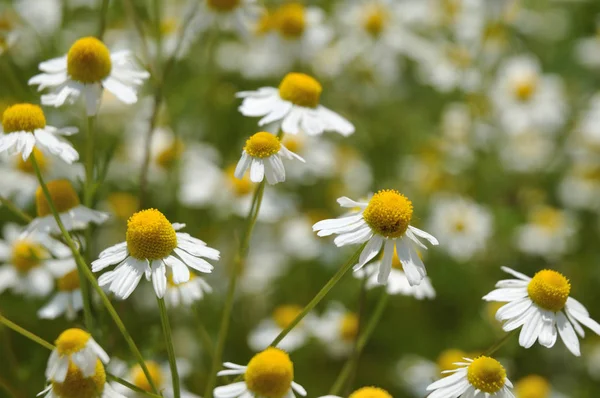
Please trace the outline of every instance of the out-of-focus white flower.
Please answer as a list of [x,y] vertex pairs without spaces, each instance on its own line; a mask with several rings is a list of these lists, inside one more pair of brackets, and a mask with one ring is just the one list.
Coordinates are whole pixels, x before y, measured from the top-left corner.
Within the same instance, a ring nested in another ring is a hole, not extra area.
[[342,304],[337,302],[330,302],[324,313],[319,317],[310,322],[309,326],[312,330],[312,334],[322,343],[329,354],[334,357],[342,357],[350,354],[354,346],[359,330],[359,320],[357,314],[346,310]]
[[69,259],[62,262],[70,264],[71,269],[59,277],[56,284],[58,290],[49,302],[38,311],[38,316],[43,319],[54,319],[64,314],[68,320],[72,320],[76,318],[77,313],[83,309],[83,299],[80,284],[79,274],[74,259]]
[[[297,305],[280,305],[274,309],[271,317],[263,320],[251,331],[248,337],[248,344],[253,351],[261,351],[267,348],[284,329],[288,327],[291,323],[301,312],[303,308]],[[299,348],[305,344],[310,336],[311,329],[308,326],[313,319],[311,314],[307,314],[305,318],[288,333],[281,342],[277,344],[277,347],[287,352],[291,352]]]
[[[260,16],[262,11],[262,7],[258,5],[256,0],[199,0],[200,5],[198,9],[190,23],[189,32],[190,37],[195,37],[198,33],[203,32],[209,29],[218,29],[235,32],[242,37],[247,37],[256,21]],[[187,10],[186,13],[192,12]]]
[[195,275],[190,273],[190,278],[187,282],[183,282],[176,284],[173,279],[173,273],[171,272],[167,278],[167,286],[165,294],[165,301],[167,305],[175,308],[180,306],[189,307],[194,303],[203,299],[206,293],[211,293],[212,289],[204,279]]
[[552,160],[555,150],[555,144],[553,138],[547,134],[537,129],[530,128],[522,132],[504,135],[501,144],[498,145],[502,162],[505,169],[517,172],[526,173],[541,172],[545,171]]
[[597,31],[595,35],[591,37],[588,37],[578,40],[575,46],[575,56],[581,65],[591,69],[600,69],[600,15],[597,19]]
[[577,209],[585,209],[595,211],[600,211],[600,203],[597,199],[600,194],[600,164],[596,161],[585,161],[575,164],[573,168],[568,171],[559,185],[558,190],[559,196],[566,207]]

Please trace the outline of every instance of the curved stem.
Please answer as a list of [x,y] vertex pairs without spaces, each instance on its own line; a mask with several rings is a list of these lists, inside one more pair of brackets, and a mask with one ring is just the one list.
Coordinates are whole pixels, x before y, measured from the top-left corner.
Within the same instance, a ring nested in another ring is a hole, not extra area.
[[108,8],[109,4],[109,0],[102,0],[102,3],[100,11],[100,19],[99,24],[98,39],[102,41],[105,31],[106,31],[107,19]]
[[26,223],[30,223],[31,222],[33,218],[21,210],[13,203],[8,199],[2,196],[0,196],[0,204],[1,204],[6,207],[9,211]]
[[169,364],[171,372],[174,395],[174,398],[180,398],[181,395],[180,390],[180,381],[176,361],[172,340],[171,329],[167,312],[164,300],[164,298],[157,298],[163,332],[168,355]]
[[153,108],[148,129],[146,135],[143,160],[140,173],[139,182],[139,197],[140,209],[144,209],[146,207],[147,199],[146,190],[147,192],[147,180],[151,157],[151,146],[155,130],[162,101],[162,90],[158,88],[154,96]]
[[44,181],[35,157],[30,157],[35,172],[41,187],[52,213],[64,239],[71,250],[78,268],[78,272],[83,274],[100,297],[103,303],[132,352],[140,365],[154,392],[159,393],[152,378],[142,355],[110,301],[102,289],[98,284],[92,272],[85,262],[72,238],[62,222],[53,201],[47,186]]
[[512,335],[516,333],[517,329],[516,329],[509,332],[495,343],[482,354],[486,356],[490,356],[492,355],[497,351],[509,340]]

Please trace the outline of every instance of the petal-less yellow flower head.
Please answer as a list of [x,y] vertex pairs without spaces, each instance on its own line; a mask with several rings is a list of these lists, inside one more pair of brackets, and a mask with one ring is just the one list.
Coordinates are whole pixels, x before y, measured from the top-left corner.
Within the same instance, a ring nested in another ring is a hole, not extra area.
[[266,158],[271,156],[279,152],[281,148],[281,143],[279,139],[274,135],[270,133],[266,132],[259,132],[250,137],[246,142],[244,150],[247,154],[253,157],[260,158]]
[[513,93],[518,100],[525,102],[531,99],[535,93],[537,89],[538,85],[538,79],[536,75],[532,74],[531,75],[522,77],[516,80],[513,84]]
[[35,172],[32,164],[30,161],[31,156],[34,156],[40,170],[43,174],[47,170],[48,166],[48,160],[42,151],[34,147],[32,153],[28,159],[25,162],[20,155],[16,157],[16,168],[21,171],[28,174],[34,174]]
[[52,382],[52,389],[54,394],[60,398],[96,398],[102,396],[106,381],[106,375],[104,367],[99,359],[96,363],[96,370],[94,375],[90,377],[84,377],[80,369],[77,367],[70,361],[68,371],[64,383]]
[[[131,371],[131,379],[133,384],[143,390],[149,392],[153,391],[152,387],[149,382],[140,365],[136,364]],[[145,364],[148,370],[150,377],[158,389],[162,385],[164,380],[164,376],[162,371],[157,363],[153,361],[146,361]]]
[[42,259],[46,258],[48,254],[42,246],[36,243],[26,240],[18,240],[13,244],[12,249],[11,261],[14,267],[21,273],[26,273],[41,264]]
[[291,387],[294,375],[294,369],[293,364],[287,353],[277,348],[270,347],[265,350],[255,355],[249,362],[244,376],[247,387],[250,391],[261,397],[274,398],[282,398],[287,394]]
[[164,215],[159,211],[155,209],[146,209],[133,214],[128,220],[126,236],[127,245],[129,253],[136,259],[143,259],[156,260],[164,258],[170,255],[173,250],[177,247],[177,240],[176,233],[172,225]]
[[473,361],[469,366],[467,370],[467,378],[470,384],[477,389],[483,392],[491,394],[498,392],[504,387],[506,379],[506,372],[503,366],[496,360],[492,358],[484,356],[480,356]]
[[136,211],[139,207],[139,201],[138,197],[130,193],[124,192],[115,192],[110,194],[107,198],[109,204],[112,211],[119,219],[124,221],[129,219]]
[[252,192],[252,188],[253,184],[247,172],[242,179],[237,179],[234,174],[236,166],[231,164],[225,171],[230,183],[234,193],[239,197],[244,196]]
[[359,329],[359,321],[358,316],[354,313],[348,312],[342,317],[340,327],[340,336],[344,341],[349,342],[354,341],[358,335]]
[[370,226],[372,230],[378,234],[388,238],[397,238],[403,235],[406,231],[410,223],[413,212],[413,206],[410,200],[396,190],[381,190],[372,197],[363,213],[363,217],[366,223]]
[[240,2],[240,0],[207,0],[207,3],[210,8],[218,12],[229,12],[233,10],[239,6]]
[[297,305],[281,305],[276,308],[273,312],[272,317],[274,321],[279,327],[283,329],[287,328],[298,315],[302,312],[303,308]]
[[294,39],[298,38],[303,35],[306,27],[306,22],[305,9],[303,5],[299,3],[288,3],[278,8],[275,14],[275,25],[280,34],[285,38]]
[[42,129],[47,126],[45,116],[41,108],[37,105],[25,103],[21,104],[16,104],[7,108],[3,113],[2,122],[4,133],[10,133],[20,131],[33,132],[37,129]]
[[392,398],[392,395],[386,391],[380,388],[374,387],[364,387],[357,390],[350,394],[349,398]]
[[388,16],[384,8],[377,5],[368,10],[368,11],[364,17],[363,22],[363,26],[366,31],[371,35],[375,37],[379,36],[385,28],[387,21]]
[[83,83],[96,83],[100,82],[110,74],[112,67],[112,63],[109,50],[103,42],[93,37],[85,37],[76,41],[69,50],[67,56],[67,70],[70,77],[74,80]]
[[528,294],[533,302],[543,309],[555,312],[561,311],[564,307],[570,292],[571,286],[567,278],[555,271],[547,269],[537,272],[529,283],[527,288]]
[[85,347],[91,337],[91,335],[83,330],[76,328],[66,329],[63,333],[61,333],[55,342],[57,352],[62,356],[66,355],[70,355],[80,351]]
[[[71,183],[67,180],[55,180],[49,182],[46,184],[55,207],[58,212],[62,213],[80,205],[80,200]],[[53,213],[52,212],[41,186],[36,191],[36,201],[37,213],[39,217],[44,217]]]
[[317,80],[310,76],[302,73],[288,73],[279,85],[279,94],[282,99],[290,102],[296,105],[305,107],[314,108],[319,104],[320,98],[322,91],[322,86]]
[[184,143],[180,140],[174,140],[171,144],[159,153],[156,158],[156,163],[164,169],[168,170],[175,166],[177,162],[181,157],[184,151]]
[[518,381],[515,385],[515,394],[517,398],[548,398],[550,395],[550,385],[546,379],[538,375],[530,375],[525,377]]
[[[459,367],[454,363],[460,362],[464,362],[464,358],[466,355],[466,353],[460,350],[456,349],[448,349],[441,352],[438,357],[436,362],[440,372],[457,369]],[[449,374],[443,374],[443,376],[447,376]]]
[[76,290],[80,288],[80,284],[79,275],[77,269],[74,269],[64,275],[58,279],[57,284],[58,290],[65,292],[71,292]]

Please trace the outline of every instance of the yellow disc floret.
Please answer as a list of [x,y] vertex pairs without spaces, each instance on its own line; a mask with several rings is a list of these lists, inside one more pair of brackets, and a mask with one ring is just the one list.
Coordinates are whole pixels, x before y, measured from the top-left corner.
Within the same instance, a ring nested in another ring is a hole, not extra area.
[[515,81],[513,85],[513,92],[516,98],[521,101],[525,102],[531,99],[535,93],[537,89],[538,85],[538,81],[537,76],[533,75],[524,77]]
[[270,133],[266,132],[259,132],[250,137],[246,142],[244,150],[247,154],[253,157],[260,158],[266,158],[278,153],[281,148],[281,143],[279,139],[274,135]]
[[26,240],[18,240],[13,243],[11,261],[13,266],[21,273],[26,273],[32,269],[40,265],[42,260],[48,257],[47,251],[39,244]]
[[124,221],[129,219],[129,217],[135,213],[139,207],[139,200],[137,196],[127,192],[113,192],[106,198],[109,204],[112,211],[119,219]]
[[403,235],[406,231],[410,223],[413,212],[412,202],[402,194],[395,190],[381,190],[374,195],[371,199],[363,214],[364,219],[374,232],[388,238],[397,238]]
[[57,284],[58,290],[65,292],[71,292],[76,290],[80,288],[80,282],[79,275],[77,269],[74,269],[64,275],[58,279]]
[[277,29],[283,37],[291,39],[299,38],[304,33],[306,26],[306,19],[304,6],[299,3],[289,3],[281,6],[276,12],[274,18],[274,22]]
[[74,80],[83,83],[95,83],[100,82],[110,74],[112,67],[112,63],[109,50],[103,42],[93,37],[86,37],[78,40],[71,46],[67,55],[67,70],[70,77]]
[[569,296],[571,286],[567,278],[555,271],[547,269],[537,272],[528,285],[527,291],[532,301],[540,307],[546,310],[557,312],[563,309]]
[[357,390],[350,394],[349,398],[392,398],[392,395],[386,391],[380,388],[374,387],[364,387]]
[[96,365],[96,370],[94,375],[90,377],[84,377],[80,369],[76,367],[70,360],[67,374],[64,383],[52,382],[52,390],[54,394],[60,398],[97,398],[102,396],[102,393],[105,387],[106,379],[105,369],[100,360],[97,360]]
[[531,221],[535,224],[541,227],[550,231],[557,231],[561,229],[565,224],[565,218],[562,212],[558,209],[551,207],[547,206],[543,206],[536,209],[532,212]]
[[207,0],[207,5],[212,9],[218,12],[229,12],[238,7],[240,3],[240,0]]
[[[439,370],[441,372],[449,370],[454,370],[460,366],[454,364],[460,362],[466,362],[463,358],[467,356],[463,351],[456,349],[448,349],[441,352],[438,357],[436,362]],[[443,374],[444,376],[449,374]]]
[[[142,369],[140,365],[138,364],[132,368],[131,373],[131,379],[133,384],[143,390],[149,392],[153,391],[152,387]],[[145,364],[148,370],[150,377],[154,383],[154,384],[158,389],[162,385],[164,380],[164,376],[162,371],[157,363],[153,361],[146,361]]]
[[34,147],[32,153],[28,159],[25,162],[20,155],[16,157],[16,168],[21,171],[28,174],[34,175],[35,173],[32,162],[30,160],[33,155],[41,172],[43,173],[47,170],[48,166],[48,160],[42,151]]
[[75,328],[65,330],[56,340],[55,343],[57,352],[62,356],[67,355],[71,355],[82,350],[86,345],[91,337],[90,334],[81,329]]
[[279,327],[283,329],[287,328],[302,311],[303,307],[296,305],[282,305],[274,309],[272,316],[273,320]]
[[483,392],[491,394],[498,392],[504,387],[506,379],[506,372],[503,366],[496,360],[492,358],[484,356],[480,356],[473,361],[469,366],[467,372],[467,378],[470,384],[477,389]]
[[[55,207],[58,212],[62,213],[72,209],[80,205],[80,200],[71,183],[67,180],[55,180],[49,182],[46,184]],[[37,213],[39,217],[44,217],[53,213],[52,212],[42,188],[43,187],[38,187],[36,194],[36,199]]]
[[167,147],[157,154],[156,163],[164,169],[168,170],[175,166],[177,162],[181,157],[184,151],[184,143],[180,140],[175,140]]
[[3,113],[2,122],[2,126],[4,133],[9,133],[21,131],[33,132],[37,129],[42,129],[47,126],[45,116],[41,108],[37,105],[25,103],[20,104],[16,104],[7,108]]
[[376,6],[369,10],[364,18],[363,22],[363,26],[366,31],[371,35],[375,37],[379,36],[383,31],[385,27],[387,20],[387,15],[384,9],[380,6]]
[[358,316],[354,313],[349,312],[344,315],[341,320],[340,329],[340,336],[343,340],[348,342],[355,340],[358,334],[359,330],[359,320]]
[[300,106],[314,108],[319,104],[320,98],[322,91],[322,86],[317,80],[310,76],[302,73],[288,73],[279,85],[279,94],[281,98],[294,104]]
[[129,253],[136,259],[143,259],[156,260],[164,258],[170,255],[173,250],[177,247],[177,239],[175,230],[165,216],[159,211],[155,209],[146,209],[138,212],[132,215],[128,220],[126,236],[127,245]]
[[277,348],[270,347],[254,356],[249,362],[244,376],[246,384],[249,390],[259,396],[270,398],[281,398],[287,395],[291,387],[294,375],[294,371],[293,364],[287,353]]
[[535,375],[530,375],[525,377],[518,381],[515,385],[515,394],[517,398],[548,398],[550,395],[550,386],[547,380],[541,376]]

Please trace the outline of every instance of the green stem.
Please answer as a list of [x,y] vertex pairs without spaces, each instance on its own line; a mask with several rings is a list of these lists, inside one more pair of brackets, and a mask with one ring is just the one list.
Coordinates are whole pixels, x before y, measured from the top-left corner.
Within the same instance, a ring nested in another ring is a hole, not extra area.
[[103,0],[102,3],[100,11],[99,29],[98,34],[97,36],[99,40],[102,40],[105,32],[106,31],[107,19],[108,8],[109,4],[109,0]]
[[509,332],[485,351],[483,355],[487,356],[491,356],[492,355],[502,347],[510,338],[511,337],[516,333],[517,329],[514,330]]
[[364,243],[334,275],[317,294],[304,308],[300,314],[283,330],[280,333],[269,346],[275,346],[284,339],[287,334],[311,311],[312,311],[329,292],[341,279],[352,266],[356,263],[366,243]]
[[111,374],[107,373],[106,375],[108,380],[111,380],[116,382],[134,391],[147,396],[155,398],[162,398],[162,396],[148,392],[125,380],[121,378]]
[[246,219],[246,228],[243,233],[238,252],[235,258],[228,289],[224,307],[219,331],[217,345],[215,349],[210,372],[204,395],[205,398],[211,398],[216,380],[216,375],[221,365],[222,357],[230,323],[236,287],[239,275],[249,246],[251,235],[259,213],[262,201],[265,185],[264,179],[256,189],[253,197],[252,204]]
[[41,187],[52,213],[64,239],[71,250],[78,267],[78,271],[84,275],[101,299],[106,308],[140,365],[154,392],[159,393],[152,378],[141,353],[107,296],[97,282],[93,274],[85,262],[72,238],[62,222],[53,201],[47,186],[44,181],[37,163],[34,157],[30,157],[35,172]]
[[180,381],[177,367],[175,354],[173,346],[172,338],[171,329],[167,312],[164,300],[164,298],[158,298],[157,296],[157,300],[160,314],[161,322],[167,350],[169,363],[171,372],[174,395],[175,398],[180,398]]
[[198,333],[203,345],[203,351],[207,354],[211,361],[214,355],[214,346],[211,337],[203,323],[197,311],[193,311],[195,316],[194,317],[196,321]]
[[8,381],[1,376],[0,377],[0,387],[7,391],[11,397],[16,398],[21,398],[21,395],[16,388],[16,387],[12,386]]
[[338,395],[346,382],[346,381],[351,374],[354,367],[357,363],[361,353],[376,327],[380,320],[383,313],[389,297],[385,288],[382,293],[375,309],[364,331],[360,336],[357,342],[354,354],[351,358],[347,360],[343,368],[331,389],[329,393],[331,395]]
[[144,155],[139,178],[139,197],[140,209],[145,209],[147,202],[147,184],[148,174],[151,158],[151,146],[155,130],[162,101],[162,91],[159,86],[154,96],[153,109],[147,133],[145,142]]
[[2,196],[0,196],[0,203],[3,205],[11,212],[19,218],[24,222],[26,223],[30,223],[33,219],[32,217],[25,213],[14,205],[10,200]]
[[31,332],[14,323],[6,318],[0,314],[0,322],[9,328],[27,338],[48,349],[52,351],[55,347],[52,344],[48,342]]

